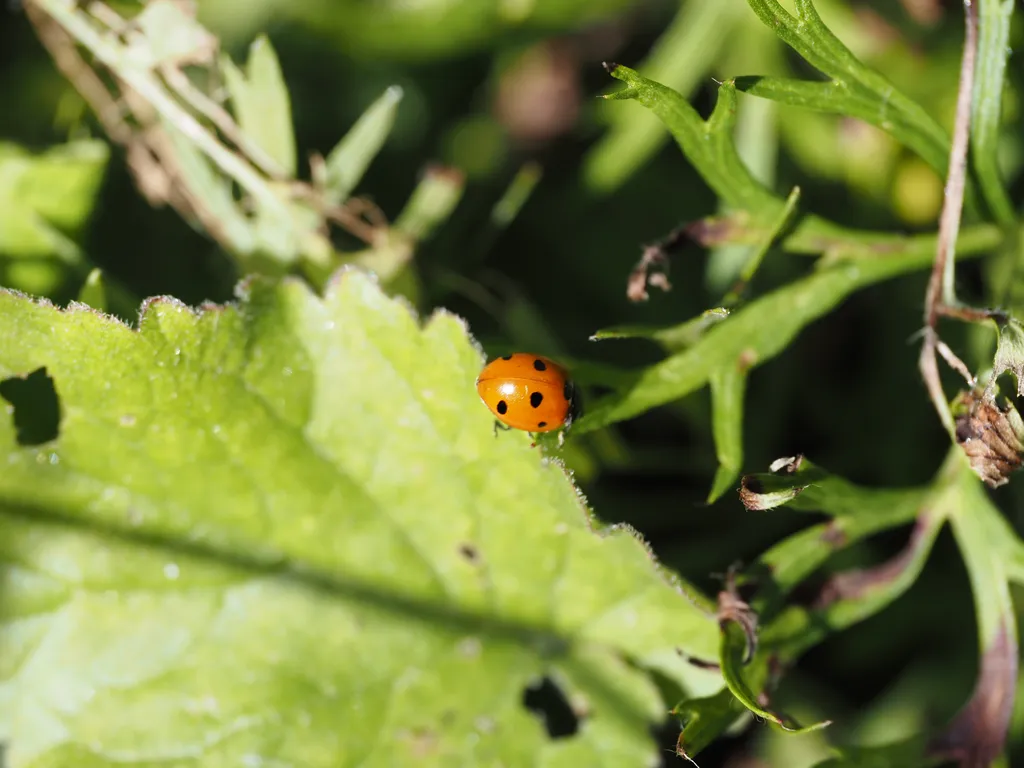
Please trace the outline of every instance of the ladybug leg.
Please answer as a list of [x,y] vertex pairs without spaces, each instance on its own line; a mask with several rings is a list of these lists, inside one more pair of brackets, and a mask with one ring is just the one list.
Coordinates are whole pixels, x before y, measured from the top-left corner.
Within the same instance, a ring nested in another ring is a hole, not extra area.
[[494,424],[494,436],[497,437],[498,431],[500,429],[503,431],[508,431],[512,428],[508,426],[495,419]]

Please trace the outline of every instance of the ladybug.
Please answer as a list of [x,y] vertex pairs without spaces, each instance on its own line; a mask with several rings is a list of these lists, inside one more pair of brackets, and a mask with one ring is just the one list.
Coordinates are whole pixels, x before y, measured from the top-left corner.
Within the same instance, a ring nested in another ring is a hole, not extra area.
[[512,428],[535,433],[548,432],[563,428],[567,430],[579,413],[578,400],[574,385],[564,368],[548,358],[526,353],[515,353],[495,359],[484,368],[476,380],[477,393],[497,419],[495,427]]

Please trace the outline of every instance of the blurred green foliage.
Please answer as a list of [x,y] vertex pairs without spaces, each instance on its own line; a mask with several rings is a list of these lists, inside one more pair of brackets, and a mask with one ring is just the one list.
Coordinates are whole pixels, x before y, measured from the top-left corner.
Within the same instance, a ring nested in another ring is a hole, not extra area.
[[[770,561],[804,522],[798,509],[746,512],[730,491],[739,472],[761,470],[778,457],[801,453],[862,488],[924,487],[943,463],[949,444],[920,384],[914,345],[942,193],[963,36],[963,15],[953,3],[817,0],[821,24],[763,24],[813,7],[805,0],[610,0],[425,0],[416,3],[203,0],[198,14],[236,64],[221,84],[242,126],[271,162],[252,165],[272,209],[291,173],[338,204],[352,193],[367,198],[392,222],[394,239],[372,243],[337,228],[325,236],[322,211],[303,205],[285,207],[251,225],[234,183],[212,181],[206,161],[187,140],[178,147],[195,189],[218,189],[222,222],[237,216],[237,239],[211,237],[209,226],[141,195],[123,147],[110,143],[78,91],[59,73],[22,11],[5,9],[0,39],[0,284],[65,302],[76,297],[132,320],[140,297],[167,293],[190,303],[230,300],[236,280],[249,271],[300,270],[318,285],[337,263],[361,263],[425,312],[441,305],[462,315],[489,354],[524,348],[570,362],[594,407],[564,455],[601,519],[636,526],[666,565],[713,593],[730,563]],[[971,479],[957,476],[932,490],[951,511],[953,537],[937,524],[914,566],[919,578],[884,596],[887,611],[847,618],[789,670],[778,703],[803,724],[832,719],[829,729],[795,737],[761,726],[713,743],[699,758],[702,768],[750,758],[800,768],[829,758],[829,743],[856,743],[869,755],[853,766],[901,757],[870,755],[870,747],[897,742],[906,755],[920,754],[919,733],[950,719],[970,694],[979,655],[970,587],[989,542],[1006,536],[993,503],[1013,530],[1024,526],[1024,501],[1017,480],[986,498]],[[1015,304],[1024,140],[1017,130],[1023,71],[1012,56],[1004,75],[997,61],[1020,42],[1019,27],[988,23],[977,104],[971,191],[959,248],[958,285],[966,301],[983,304]],[[643,249],[679,226],[712,216],[734,228],[726,240],[691,238],[671,255],[670,292],[652,288],[647,302],[629,302],[626,282]],[[820,585],[839,572],[876,565],[903,551],[909,529],[867,525],[844,549],[800,572]],[[991,366],[995,335],[987,328],[950,327],[943,335],[976,372]],[[689,701],[689,730],[738,715],[734,698]],[[722,323],[695,322],[747,274],[743,303]],[[618,75],[643,105],[595,97],[623,89],[600,64],[622,62]],[[972,541],[961,509],[979,509],[992,536]],[[1011,724],[1011,754],[1024,760],[1024,722],[1019,703]],[[757,354],[741,375],[725,376],[723,364],[750,349]],[[982,17],[1009,19],[1012,2],[984,1]],[[797,221],[786,218],[785,197],[799,186]],[[592,343],[599,328],[639,340]],[[1005,574],[988,574],[1004,611]],[[831,251],[840,261],[816,266],[807,257]],[[113,2],[113,11],[135,14],[137,5]]]

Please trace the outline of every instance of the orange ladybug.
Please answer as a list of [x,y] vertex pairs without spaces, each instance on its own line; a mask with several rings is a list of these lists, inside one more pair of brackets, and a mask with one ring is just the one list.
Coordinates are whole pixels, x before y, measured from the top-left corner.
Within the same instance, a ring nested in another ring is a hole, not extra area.
[[487,364],[476,380],[478,394],[500,424],[506,427],[536,433],[553,431],[561,428],[568,429],[574,418],[578,417],[578,401],[574,385],[564,368],[546,357],[525,353],[515,353],[498,358]]

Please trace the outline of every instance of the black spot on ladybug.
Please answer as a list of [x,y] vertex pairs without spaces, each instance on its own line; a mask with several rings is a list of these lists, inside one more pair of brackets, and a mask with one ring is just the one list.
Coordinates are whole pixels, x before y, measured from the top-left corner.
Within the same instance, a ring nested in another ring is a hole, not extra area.
[[538,423],[538,428],[543,428],[547,426],[547,422],[546,421],[542,421]]
[[571,401],[573,397],[574,389],[572,382],[566,382],[564,386],[564,392],[563,390],[564,397],[567,401]]
[[535,359],[533,365],[536,371],[545,371],[547,367],[543,361],[539,359]]
[[530,403],[533,408],[538,408],[541,404],[543,400],[543,393],[536,391],[530,394]]
[[502,356],[501,360],[502,359],[507,361],[512,359],[513,355],[511,354],[508,355]]
[[499,414],[503,415],[507,413],[508,407],[506,401],[500,400],[497,404],[496,408]]

